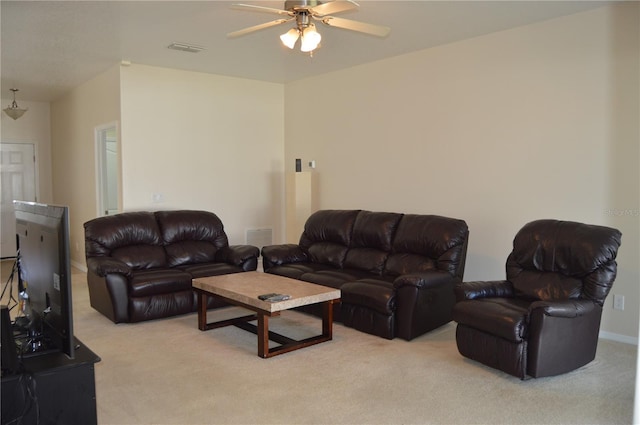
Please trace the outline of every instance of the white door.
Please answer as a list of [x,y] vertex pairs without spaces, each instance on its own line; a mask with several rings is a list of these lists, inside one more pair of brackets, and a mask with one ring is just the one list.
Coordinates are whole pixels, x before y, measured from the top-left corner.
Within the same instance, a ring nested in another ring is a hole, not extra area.
[[116,123],[112,123],[101,126],[95,128],[96,154],[97,165],[96,169],[98,216],[110,215],[118,213],[118,200],[119,196],[118,187],[118,146],[117,137],[118,131]]
[[33,143],[0,143],[0,173],[1,191],[0,212],[1,238],[0,253],[2,258],[16,256],[15,218],[12,200],[36,201],[35,148]]

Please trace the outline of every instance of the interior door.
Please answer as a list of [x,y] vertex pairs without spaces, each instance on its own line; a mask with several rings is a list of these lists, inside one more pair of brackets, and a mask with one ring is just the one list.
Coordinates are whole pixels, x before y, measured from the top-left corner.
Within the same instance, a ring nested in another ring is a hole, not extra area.
[[1,238],[0,253],[2,258],[16,256],[16,241],[15,218],[12,200],[37,201],[36,188],[35,145],[30,143],[0,143],[0,173],[1,191],[0,212]]
[[119,212],[118,203],[119,196],[118,173],[119,158],[118,153],[118,141],[117,139],[118,131],[116,123],[95,127],[97,163],[97,192],[98,216],[115,214]]

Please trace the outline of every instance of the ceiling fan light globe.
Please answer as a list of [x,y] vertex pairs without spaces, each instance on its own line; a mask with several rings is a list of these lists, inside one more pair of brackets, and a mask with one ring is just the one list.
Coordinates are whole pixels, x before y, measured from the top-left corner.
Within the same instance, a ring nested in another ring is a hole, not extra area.
[[315,26],[310,26],[305,29],[302,35],[301,46],[301,52],[310,52],[316,49],[320,43],[321,39],[321,35],[315,30]]
[[280,38],[283,44],[290,49],[293,49],[299,37],[299,33],[298,29],[294,28],[292,28],[287,32],[281,35]]

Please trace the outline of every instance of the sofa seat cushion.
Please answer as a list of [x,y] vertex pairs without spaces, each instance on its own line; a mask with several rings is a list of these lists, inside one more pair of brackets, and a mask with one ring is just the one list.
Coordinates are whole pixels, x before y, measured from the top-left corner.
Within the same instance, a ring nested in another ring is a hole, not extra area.
[[385,315],[392,315],[395,310],[395,291],[392,282],[379,279],[368,278],[345,283],[341,288],[341,300],[344,305],[348,304],[360,306],[373,310]]
[[159,269],[138,270],[133,272],[133,275],[130,281],[130,296],[135,297],[140,297],[181,291],[191,289],[192,276],[188,273],[184,271],[176,269],[171,269],[161,268]]
[[242,267],[224,263],[200,263],[202,264],[184,265],[177,268],[190,274],[194,278],[199,278],[209,276],[214,276],[235,273],[244,271]]
[[462,301],[455,304],[453,312],[453,319],[460,324],[474,328],[516,343],[522,342],[526,336],[528,317],[528,310],[530,302],[526,300],[515,298],[485,298],[468,301]]
[[317,263],[305,262],[300,262],[296,263],[290,263],[285,265],[275,266],[268,269],[268,273],[270,273],[301,280],[301,276],[307,273],[312,273],[317,271],[322,270],[327,268],[327,266],[322,264]]
[[340,289],[346,282],[367,278],[372,274],[361,270],[349,269],[344,269],[330,268],[325,266],[325,270],[319,270],[315,272],[303,274],[300,279],[308,282]]

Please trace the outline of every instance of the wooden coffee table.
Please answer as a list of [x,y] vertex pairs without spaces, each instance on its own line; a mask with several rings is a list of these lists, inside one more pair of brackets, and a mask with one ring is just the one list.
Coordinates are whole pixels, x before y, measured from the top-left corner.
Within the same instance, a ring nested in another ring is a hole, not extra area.
[[[198,311],[198,327],[202,331],[233,325],[257,334],[258,340],[258,357],[267,358],[323,342],[332,340],[333,310],[333,303],[340,299],[340,290],[267,273],[257,272],[244,272],[239,273],[193,279],[193,286],[197,293]],[[269,330],[269,318],[279,316],[282,311],[311,304],[322,304],[322,334],[301,340],[295,340]],[[253,311],[255,314],[215,322],[207,323],[207,305],[208,297],[216,297],[228,303]],[[271,302],[260,300],[257,296],[269,293],[290,294],[290,300]],[[269,339],[281,345],[269,349]],[[257,326],[248,322],[257,320]]]

